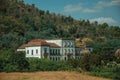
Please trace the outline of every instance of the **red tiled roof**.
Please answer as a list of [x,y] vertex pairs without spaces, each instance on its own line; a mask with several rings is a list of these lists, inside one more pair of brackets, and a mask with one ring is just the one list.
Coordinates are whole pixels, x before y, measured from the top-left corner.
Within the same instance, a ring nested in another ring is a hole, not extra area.
[[48,43],[50,47],[54,47],[59,48],[61,47],[57,45],[58,44],[52,43]]
[[61,47],[54,43],[49,43],[44,40],[40,39],[33,39],[35,40],[30,40],[32,41],[28,42],[28,44],[24,44],[19,47],[19,49],[25,49],[26,46],[48,46],[57,48]]
[[27,44],[24,44],[20,46],[19,49],[25,49],[26,45]]
[[44,45],[48,45],[48,43],[44,40],[40,39],[36,39],[34,40],[30,40],[32,41],[28,42],[27,46],[35,46],[42,45],[40,46]]

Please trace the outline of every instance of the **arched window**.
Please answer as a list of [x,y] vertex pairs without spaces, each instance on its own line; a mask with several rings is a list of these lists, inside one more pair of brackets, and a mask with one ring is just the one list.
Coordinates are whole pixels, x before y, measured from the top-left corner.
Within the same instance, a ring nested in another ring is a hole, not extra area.
[[63,46],[66,47],[66,42],[65,43],[64,41]]
[[71,42],[67,42],[67,46],[70,47],[71,46]]

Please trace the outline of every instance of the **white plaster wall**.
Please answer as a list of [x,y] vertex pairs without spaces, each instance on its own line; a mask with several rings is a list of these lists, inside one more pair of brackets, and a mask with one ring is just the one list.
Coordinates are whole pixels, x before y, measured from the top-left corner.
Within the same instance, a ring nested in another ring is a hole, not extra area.
[[47,42],[54,43],[60,46],[62,46],[62,40],[46,40]]
[[17,51],[25,51],[25,49],[17,49]]
[[[35,46],[31,47],[27,47],[25,48],[26,50],[26,57],[36,57],[41,58],[41,46]],[[27,50],[29,50],[29,54],[28,55]],[[38,50],[38,53],[36,53],[36,50]],[[32,53],[32,49],[33,51],[33,56]]]

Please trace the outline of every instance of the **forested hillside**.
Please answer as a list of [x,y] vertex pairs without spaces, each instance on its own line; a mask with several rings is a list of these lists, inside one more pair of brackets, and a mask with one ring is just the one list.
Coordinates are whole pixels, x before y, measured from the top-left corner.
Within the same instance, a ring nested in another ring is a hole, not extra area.
[[70,16],[65,16],[61,14],[50,13],[49,11],[39,10],[41,9],[36,8],[34,4],[30,5],[29,4],[25,4],[23,0],[0,0],[0,49],[6,49],[10,48],[14,49],[18,48],[21,44],[25,43],[32,39],[39,38],[46,39],[65,38],[80,38],[80,39],[84,38],[88,38],[92,40],[94,41],[92,42],[104,42],[108,40],[115,39],[120,40],[120,27],[116,26],[109,26],[107,23],[101,24],[96,23],[98,22],[90,23],[89,20],[76,20],[74,19]]

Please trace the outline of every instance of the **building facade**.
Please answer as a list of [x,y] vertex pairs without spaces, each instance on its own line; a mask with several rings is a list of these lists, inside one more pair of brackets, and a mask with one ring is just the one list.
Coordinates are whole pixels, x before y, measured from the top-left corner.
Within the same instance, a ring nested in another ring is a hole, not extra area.
[[[35,39],[36,40],[32,40],[26,44],[24,44],[17,49],[17,51],[25,51],[26,55],[26,57],[31,57],[46,58],[54,61],[63,60],[67,60],[71,58],[75,58],[79,59],[81,57],[80,55],[80,51],[84,49],[83,48],[77,47],[75,47],[75,40],[73,39],[63,39],[53,40],[49,40]],[[87,49],[90,50],[92,49]]]

